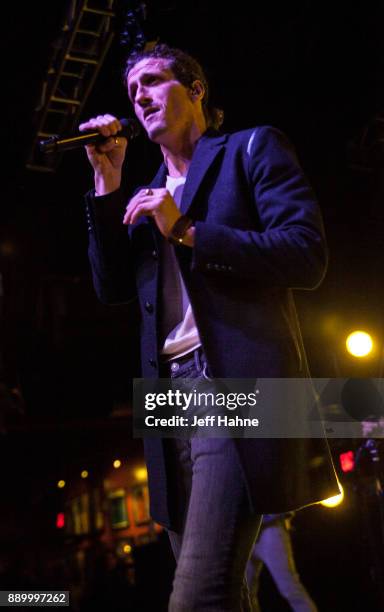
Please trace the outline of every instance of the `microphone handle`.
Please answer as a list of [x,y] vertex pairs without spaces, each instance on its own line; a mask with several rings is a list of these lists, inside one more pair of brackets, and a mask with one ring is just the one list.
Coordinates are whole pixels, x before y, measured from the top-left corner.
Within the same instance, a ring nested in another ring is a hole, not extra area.
[[[39,147],[42,152],[47,154],[63,152],[79,148],[91,144],[99,144],[105,142],[108,138],[97,132],[86,131],[75,136],[64,137],[54,136],[48,139],[39,142]],[[117,137],[123,137],[129,140],[136,137],[139,133],[139,125],[134,119],[121,119],[120,122],[122,125],[123,129],[114,136]]]

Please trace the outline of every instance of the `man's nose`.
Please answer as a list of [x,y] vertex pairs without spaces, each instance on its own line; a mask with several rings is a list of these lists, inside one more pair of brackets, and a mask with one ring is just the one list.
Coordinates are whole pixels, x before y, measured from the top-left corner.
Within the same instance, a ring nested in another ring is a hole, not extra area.
[[139,87],[141,86],[139,86],[136,92],[135,100],[136,104],[137,104],[143,107],[147,106],[151,101],[151,98],[147,89],[145,86]]

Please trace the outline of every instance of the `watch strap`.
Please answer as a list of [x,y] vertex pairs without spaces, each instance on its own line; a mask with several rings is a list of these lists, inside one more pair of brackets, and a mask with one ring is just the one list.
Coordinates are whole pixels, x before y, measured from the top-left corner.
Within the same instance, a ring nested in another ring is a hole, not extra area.
[[181,215],[176,221],[172,228],[168,237],[168,241],[175,245],[179,245],[183,244],[183,240],[188,230],[192,225],[193,223],[192,219],[185,215]]

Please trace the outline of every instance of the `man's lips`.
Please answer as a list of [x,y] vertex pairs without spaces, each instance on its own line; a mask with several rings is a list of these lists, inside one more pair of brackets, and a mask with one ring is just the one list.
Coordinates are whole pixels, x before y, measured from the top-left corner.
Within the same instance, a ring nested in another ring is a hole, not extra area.
[[152,108],[146,109],[144,112],[144,120],[147,120],[148,117],[152,116],[159,111],[159,108],[153,107]]

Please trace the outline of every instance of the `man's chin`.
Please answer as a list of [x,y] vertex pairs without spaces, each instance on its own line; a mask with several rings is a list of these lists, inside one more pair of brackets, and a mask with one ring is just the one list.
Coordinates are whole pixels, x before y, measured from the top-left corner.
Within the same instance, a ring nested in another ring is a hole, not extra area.
[[149,139],[153,142],[160,144],[161,144],[161,137],[165,134],[167,130],[166,130],[165,126],[157,125],[149,125],[145,128]]

